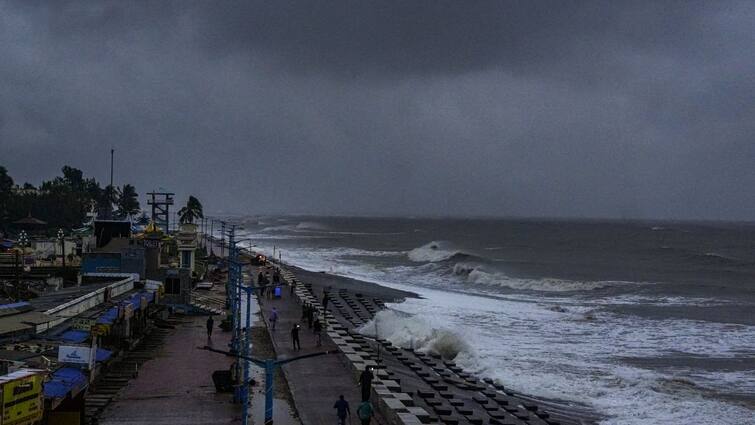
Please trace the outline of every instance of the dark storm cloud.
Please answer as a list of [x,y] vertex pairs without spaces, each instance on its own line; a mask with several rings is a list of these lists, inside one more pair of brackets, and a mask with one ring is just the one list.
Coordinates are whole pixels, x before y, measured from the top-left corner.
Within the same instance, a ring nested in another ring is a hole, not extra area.
[[160,186],[200,196],[212,211],[315,213],[580,216],[752,219],[755,158],[755,6],[750,2],[353,2],[0,2],[0,160],[18,180],[36,182],[53,175],[67,162],[105,180],[110,146],[117,148],[116,178],[134,183],[143,191]]

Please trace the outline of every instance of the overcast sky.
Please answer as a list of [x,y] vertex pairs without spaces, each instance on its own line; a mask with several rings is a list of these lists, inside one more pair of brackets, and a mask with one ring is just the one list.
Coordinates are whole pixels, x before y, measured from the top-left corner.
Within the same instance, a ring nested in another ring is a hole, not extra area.
[[110,147],[116,148],[116,184],[134,183],[140,193],[160,187],[175,191],[180,201],[194,193],[211,212],[412,215],[564,216],[636,218],[755,219],[755,1],[598,1],[328,1],[153,2],[57,1],[0,1],[0,161],[17,181],[38,184],[69,164],[107,182]]

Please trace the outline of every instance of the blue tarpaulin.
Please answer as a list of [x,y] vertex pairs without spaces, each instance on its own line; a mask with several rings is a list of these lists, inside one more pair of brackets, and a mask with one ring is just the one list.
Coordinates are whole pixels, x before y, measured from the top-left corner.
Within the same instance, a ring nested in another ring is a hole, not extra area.
[[118,307],[112,307],[105,312],[101,315],[99,317],[96,321],[96,323],[101,324],[113,324],[117,320],[118,314]]
[[29,307],[32,305],[28,302],[23,301],[21,302],[12,303],[8,304],[4,304],[0,305],[0,310],[5,309],[17,309],[22,308]]
[[87,377],[80,369],[65,367],[57,370],[51,375],[51,380],[45,383],[44,384],[44,396],[50,398],[65,398],[70,392],[78,390],[84,387],[88,381]]
[[147,303],[152,303],[154,300],[154,293],[150,291],[143,291],[138,293],[131,296],[129,300],[125,301],[125,303],[129,303],[133,305],[134,310],[138,310],[141,304],[141,298],[143,295],[146,299]]
[[58,338],[65,341],[76,343],[80,343],[86,341],[89,337],[89,332],[81,330],[68,330],[59,336]]
[[106,349],[98,348],[96,351],[96,359],[94,359],[98,362],[103,362],[108,360],[112,355],[112,351]]

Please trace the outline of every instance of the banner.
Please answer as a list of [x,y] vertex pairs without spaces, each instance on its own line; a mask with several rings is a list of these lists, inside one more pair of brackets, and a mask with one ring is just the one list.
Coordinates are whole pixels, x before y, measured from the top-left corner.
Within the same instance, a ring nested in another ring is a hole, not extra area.
[[95,350],[88,346],[70,346],[63,345],[59,346],[58,361],[62,363],[85,365],[90,369],[94,367],[95,354]]

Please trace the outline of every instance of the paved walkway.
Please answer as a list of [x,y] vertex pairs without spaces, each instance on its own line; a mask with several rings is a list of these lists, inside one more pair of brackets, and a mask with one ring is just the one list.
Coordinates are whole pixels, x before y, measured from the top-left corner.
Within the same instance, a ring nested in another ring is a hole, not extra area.
[[[100,424],[112,425],[131,424],[184,424],[189,425],[232,424],[240,423],[240,406],[232,404],[231,395],[216,393],[212,379],[212,372],[221,369],[228,370],[232,361],[229,357],[195,348],[207,344],[205,317],[197,316],[186,316],[171,335],[167,337],[164,346],[155,359],[144,364],[138,376],[101,415]],[[216,326],[212,341],[214,347],[226,350],[231,334],[222,332]]]
[[[342,393],[350,405],[353,417],[352,422],[357,423],[356,411],[361,395],[360,390],[352,374],[342,362],[338,354],[329,354],[323,356],[296,361],[283,366],[284,372],[298,412],[303,425],[337,424],[336,413],[332,406]],[[277,308],[279,317],[275,330],[269,329],[279,359],[326,350],[336,352],[338,348],[323,331],[323,347],[317,347],[315,337],[305,321],[300,323],[301,307],[289,292],[289,288],[285,286],[282,299],[262,299],[262,311],[267,323],[273,307]],[[289,331],[296,322],[301,324],[300,335],[301,351],[294,351]],[[374,418],[373,423],[386,423],[382,418]]]

